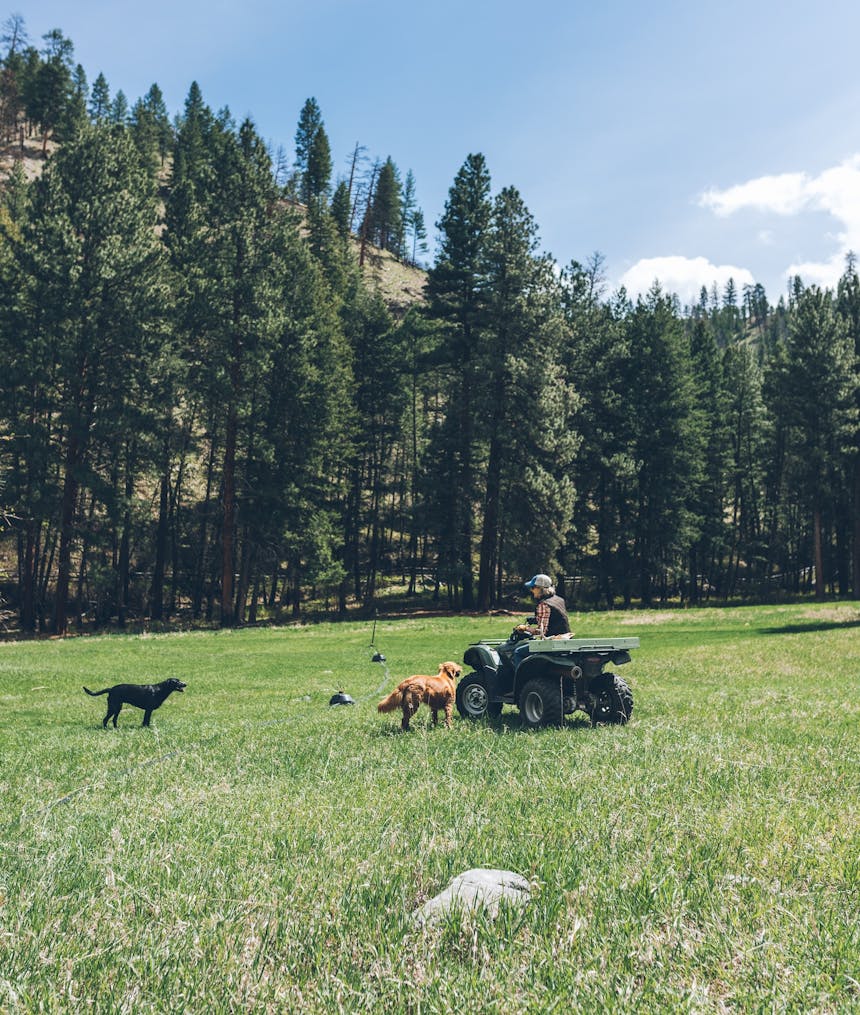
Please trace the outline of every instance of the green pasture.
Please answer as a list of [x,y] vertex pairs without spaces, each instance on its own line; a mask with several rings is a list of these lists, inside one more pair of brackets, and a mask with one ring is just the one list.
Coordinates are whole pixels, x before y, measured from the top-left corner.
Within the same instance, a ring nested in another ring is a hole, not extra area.
[[[507,634],[514,618],[417,618],[377,623],[375,642],[388,662],[372,663],[371,625],[353,623],[215,633],[97,637],[0,645],[0,1012],[501,1012],[860,1012],[860,605],[841,604],[588,614],[572,618],[576,633],[639,636],[642,646],[622,672],[636,696],[633,720],[623,728],[591,728],[583,716],[558,729],[523,732],[514,709],[495,722],[432,728],[423,706],[409,735],[399,732],[399,715],[378,715],[375,704],[403,676],[461,657],[470,639]],[[420,928],[411,914],[458,873],[480,865],[514,870],[532,881],[533,901],[523,911],[503,910],[499,918],[458,913],[439,926]],[[119,682],[150,682],[174,676],[188,681],[141,729],[142,712],[124,707],[117,730],[101,728],[107,701],[83,694]],[[356,706],[328,708],[329,696],[342,687],[356,699]]]

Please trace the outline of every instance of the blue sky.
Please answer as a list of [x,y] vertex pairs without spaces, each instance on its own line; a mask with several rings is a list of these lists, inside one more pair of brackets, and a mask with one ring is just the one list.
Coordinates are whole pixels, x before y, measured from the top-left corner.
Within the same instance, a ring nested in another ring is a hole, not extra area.
[[91,83],[99,71],[132,102],[157,81],[173,114],[179,110],[194,79],[212,109],[228,106],[238,120],[250,114],[262,136],[291,155],[296,124],[303,101],[313,95],[321,106],[337,174],[346,174],[348,156],[357,141],[374,157],[391,156],[403,175],[412,168],[432,242],[453,177],[471,151],[485,154],[495,190],[517,187],[540,227],[541,244],[561,265],[602,253],[610,288],[625,283],[632,294],[648,289],[656,277],[685,301],[695,298],[701,285],[761,282],[773,303],[785,291],[788,274],[799,271],[807,283],[834,285],[848,248],[860,252],[860,5],[857,0],[677,2],[534,0],[529,3],[438,0],[423,5],[381,0],[153,0],[134,4],[116,0],[34,0],[7,10],[23,13],[32,43],[56,26],[70,39]]

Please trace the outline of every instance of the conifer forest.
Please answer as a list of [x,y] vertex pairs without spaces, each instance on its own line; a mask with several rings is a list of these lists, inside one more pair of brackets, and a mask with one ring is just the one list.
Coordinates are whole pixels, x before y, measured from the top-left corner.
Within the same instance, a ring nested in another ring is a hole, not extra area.
[[[11,624],[24,632],[65,633],[81,626],[205,621],[226,626],[376,607],[386,590],[430,598],[441,609],[484,611],[508,606],[529,575],[546,570],[575,606],[750,601],[797,595],[860,596],[860,444],[858,440],[860,277],[852,254],[835,289],[807,286],[800,277],[775,298],[760,286],[703,290],[696,305],[684,306],[657,283],[643,298],[608,289],[600,254],[562,265],[541,251],[539,228],[514,185],[496,186],[482,154],[466,154],[434,229],[432,251],[413,175],[357,146],[335,166],[321,108],[312,97],[298,110],[294,152],[271,151],[251,123],[211,109],[196,83],[172,119],[157,85],[133,102],[99,75],[91,84],[59,29],[31,44],[22,17],[5,21],[0,63],[0,593]],[[425,282],[419,299],[388,299],[368,266],[385,252]],[[23,151],[35,151],[39,171],[27,172]]]

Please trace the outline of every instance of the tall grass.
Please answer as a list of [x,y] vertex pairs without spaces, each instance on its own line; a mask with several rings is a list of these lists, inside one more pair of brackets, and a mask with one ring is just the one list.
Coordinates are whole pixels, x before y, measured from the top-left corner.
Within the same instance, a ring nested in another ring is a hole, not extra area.
[[[573,619],[577,633],[638,635],[643,645],[622,673],[635,691],[635,718],[624,728],[593,728],[578,718],[559,730],[523,732],[513,709],[491,724],[455,721],[453,730],[433,729],[423,709],[411,734],[400,734],[398,716],[378,716],[375,703],[405,674],[430,671],[480,636],[504,636],[512,622],[497,618],[404,620],[377,625],[375,641],[388,662],[373,663],[369,626],[324,624],[317,627],[0,644],[0,1011],[190,1012],[281,1011],[323,1012],[860,1011],[860,855],[858,719],[860,608],[842,605],[590,615]],[[475,865],[513,869],[531,879],[534,899],[524,911],[505,910],[495,923],[482,915],[456,914],[440,926],[422,929],[411,914],[455,875]],[[105,699],[88,699],[80,688],[171,677],[188,681],[142,729],[139,710],[124,708],[117,729],[101,730]],[[342,687],[356,699],[355,707],[328,708],[328,698]]]

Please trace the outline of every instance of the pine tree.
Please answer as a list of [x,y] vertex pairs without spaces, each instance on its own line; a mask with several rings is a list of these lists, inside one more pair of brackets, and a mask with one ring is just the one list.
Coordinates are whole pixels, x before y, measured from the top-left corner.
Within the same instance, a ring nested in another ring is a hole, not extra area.
[[625,326],[630,347],[629,374],[625,381],[629,396],[631,451],[636,463],[636,512],[633,529],[634,551],[639,567],[639,591],[643,604],[651,603],[657,581],[663,594],[679,574],[693,535],[687,495],[701,467],[697,457],[702,443],[695,431],[694,392],[689,347],[673,302],[655,286],[644,299],[640,299]]
[[[721,575],[712,578],[712,584],[720,588],[726,599],[735,593],[742,561],[749,565],[751,577],[757,570],[762,581],[767,581],[778,554],[779,536],[776,513],[771,513],[771,524],[768,530],[768,490],[774,483],[774,468],[779,469],[781,456],[773,445],[779,441],[778,435],[768,429],[762,386],[763,379],[755,350],[746,343],[738,342],[727,347],[723,354],[724,395],[722,399],[729,442],[729,454],[726,484],[727,555]],[[766,448],[769,442],[773,453],[770,458],[771,473],[767,475],[768,455]],[[715,418],[713,424],[719,426],[719,420]]]
[[483,155],[469,155],[454,179],[440,223],[440,247],[437,260],[428,275],[427,291],[431,318],[439,322],[442,339],[440,357],[447,372],[449,399],[446,415],[435,436],[438,499],[433,506],[434,522],[440,546],[440,567],[452,593],[452,601],[466,609],[475,607],[473,559],[474,526],[473,507],[477,494],[475,469],[476,451],[476,407],[471,396],[478,384],[481,365],[477,352],[486,320],[486,243],[491,220],[490,179]]
[[340,236],[345,239],[349,236],[350,228],[350,197],[347,183],[341,180],[335,189],[331,205],[331,214]]
[[153,82],[143,101],[153,123],[160,163],[163,167],[172,142],[172,131],[165,101],[161,90],[157,84]]
[[83,66],[78,63],[72,75],[70,94],[62,115],[57,123],[55,132],[58,140],[65,141],[73,139],[77,134],[89,121],[87,113],[86,100],[88,89],[86,75]]
[[126,126],[129,119],[129,110],[128,101],[123,91],[119,89],[116,94],[111,105],[109,116],[109,120],[113,125]]
[[11,57],[20,52],[27,47],[29,40],[24,17],[19,13],[13,13],[3,22],[0,43],[6,46],[6,62]]
[[[846,259],[846,265],[837,287],[837,311],[847,327],[849,339],[853,344],[855,359],[854,368],[855,380],[860,370],[860,275],[858,275],[856,258],[852,251]],[[850,532],[852,545],[851,568],[853,590],[856,597],[860,597],[860,433],[855,431],[851,467],[851,493],[849,501],[851,515],[850,524],[846,519],[845,526]],[[855,402],[860,411],[860,394]],[[843,567],[842,571],[847,571],[847,567]]]
[[169,149],[171,133],[163,98],[157,85],[152,85],[146,97],[137,100],[132,108],[129,120],[132,136],[141,155],[143,163],[152,174],[163,164]]
[[72,91],[72,70],[73,44],[63,36],[59,29],[54,29],[44,35],[43,61],[33,71],[28,84],[27,114],[29,119],[41,126],[43,141],[43,154],[47,154],[47,140],[65,115]]
[[[77,141],[61,146],[34,187],[32,210],[24,227],[19,255],[21,289],[18,309],[24,354],[34,377],[47,368],[56,400],[52,408],[63,453],[56,467],[62,486],[59,505],[55,631],[62,634],[67,628],[73,547],[82,483],[93,484],[96,462],[113,460],[128,435],[146,430],[140,415],[149,402],[150,380],[146,370],[159,335],[166,299],[157,234],[154,194],[140,171],[130,140],[104,129],[88,128]],[[109,512],[117,492],[106,493],[91,485],[89,501],[105,500]],[[132,456],[125,461],[132,481],[135,464]]]
[[325,205],[331,188],[330,182],[332,169],[332,164],[329,140],[322,124],[315,133],[308,156],[308,163],[303,180],[303,188],[306,204]]
[[409,227],[412,240],[411,246],[410,261],[413,266],[418,266],[418,259],[417,255],[420,253],[427,253],[428,247],[426,242],[427,234],[423,212],[420,208],[416,208],[411,214],[409,222]]
[[389,156],[379,169],[372,201],[369,205],[368,212],[369,218],[365,228],[369,238],[377,247],[399,254],[402,231],[401,198],[399,175],[395,165]]
[[578,440],[570,426],[573,397],[560,366],[561,333],[558,294],[550,259],[537,256],[537,227],[515,188],[506,188],[494,199],[491,229],[487,237],[486,326],[479,350],[481,365],[471,394],[478,421],[476,429],[486,447],[486,471],[482,478],[478,596],[478,608],[487,610],[496,600],[503,571],[527,571],[552,567],[570,521],[574,493],[569,473]]
[[826,583],[824,541],[825,512],[832,513],[838,487],[855,437],[857,386],[855,350],[845,322],[836,312],[832,294],[813,286],[809,288],[795,288],[787,338],[783,347],[770,366],[775,412],[787,429],[787,447],[789,475],[794,492],[811,516],[812,557],[815,568],[815,590],[817,598],[824,598]]
[[110,115],[111,101],[109,85],[104,75],[101,71],[93,83],[90,96],[89,111],[90,116],[95,123],[99,123],[107,121]]
[[[404,180],[401,195],[401,217],[400,230],[397,239],[397,255],[402,261],[410,257],[410,247],[407,243],[407,234],[411,235],[414,217],[418,210],[416,201],[415,182],[413,171],[409,169]],[[414,252],[411,257],[414,261]]]
[[630,350],[624,326],[631,310],[623,299],[615,307],[603,301],[604,269],[602,256],[595,253],[586,265],[573,261],[562,274],[562,305],[566,330],[564,357],[567,364],[567,376],[574,382],[588,381],[576,407],[573,426],[583,438],[571,472],[577,495],[572,523],[563,552],[567,573],[579,572],[595,579],[594,596],[611,608],[618,588],[628,600],[632,593],[629,579],[634,569],[631,523],[637,466],[632,455],[632,422],[627,402],[626,378],[630,375]]
[[[208,503],[202,513],[197,588],[207,583],[220,600],[220,623],[226,627],[242,621],[249,595],[253,603],[267,545],[290,560],[290,597],[297,609],[302,573],[316,561],[331,579],[331,547],[319,534],[329,530],[331,487],[321,475],[330,452],[337,454],[341,444],[335,429],[344,416],[329,387],[339,382],[349,355],[331,352],[341,336],[333,301],[328,306],[318,263],[299,239],[295,222],[277,208],[277,191],[268,153],[248,121],[235,131],[226,115],[212,121],[198,93],[190,96],[177,138],[174,186],[168,206],[166,238],[177,274],[184,280],[182,328],[195,347],[188,380],[209,429],[209,490],[220,482],[222,500],[216,513]],[[217,539],[217,567],[209,567],[210,548]],[[195,606],[203,600],[202,591],[194,591]],[[320,530],[310,537],[315,518]]]
[[693,604],[698,604],[705,585],[710,587],[715,566],[722,557],[726,545],[725,498],[730,458],[730,435],[728,427],[728,400],[722,364],[713,330],[707,321],[700,318],[693,323],[690,335],[691,358],[695,391],[693,436],[700,442],[693,453],[701,465],[701,472],[693,476],[688,498],[688,505],[694,530],[689,557],[689,595]]
[[[301,110],[295,136],[295,147],[294,170],[298,183],[300,200],[307,205],[309,196],[308,183],[308,173],[311,165],[312,151],[318,132],[323,126],[321,110],[315,98],[310,97],[305,102]],[[329,166],[329,175],[332,170]]]

